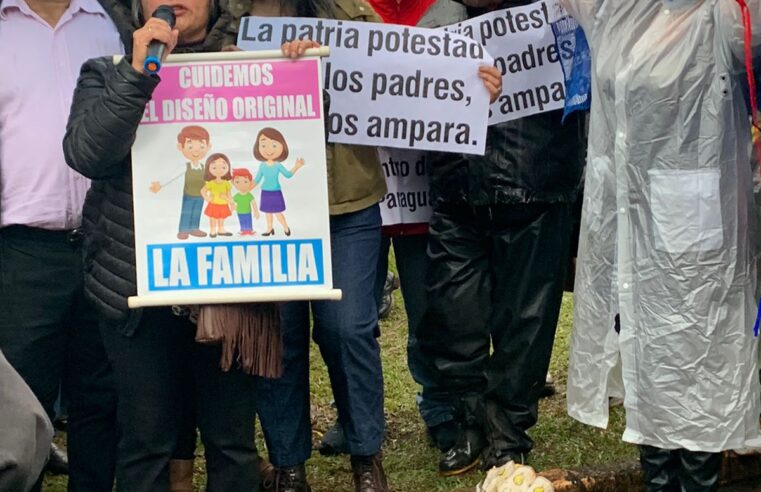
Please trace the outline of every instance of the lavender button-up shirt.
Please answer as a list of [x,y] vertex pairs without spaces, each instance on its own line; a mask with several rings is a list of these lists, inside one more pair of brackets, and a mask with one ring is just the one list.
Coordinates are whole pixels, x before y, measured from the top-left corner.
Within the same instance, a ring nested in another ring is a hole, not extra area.
[[3,0],[0,9],[0,137],[0,227],[17,224],[53,230],[73,229],[81,225],[81,213],[89,181],[68,167],[63,156],[62,143],[76,81],[82,64],[89,58],[123,53],[123,46],[116,28],[97,0],[73,0],[54,29],[28,7],[24,0]]

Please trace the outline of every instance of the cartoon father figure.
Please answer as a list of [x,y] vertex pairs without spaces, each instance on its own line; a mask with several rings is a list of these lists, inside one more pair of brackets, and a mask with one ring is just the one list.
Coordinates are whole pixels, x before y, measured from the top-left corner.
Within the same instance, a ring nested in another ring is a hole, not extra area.
[[200,230],[200,222],[204,201],[200,191],[204,186],[204,167],[203,160],[211,148],[209,132],[202,127],[193,125],[183,128],[177,137],[177,147],[186,160],[186,170],[163,184],[157,181],[152,182],[149,189],[154,193],[158,193],[160,190],[184,175],[184,186],[183,190],[181,214],[177,239],[186,240],[189,236],[200,237],[207,237],[206,233]]

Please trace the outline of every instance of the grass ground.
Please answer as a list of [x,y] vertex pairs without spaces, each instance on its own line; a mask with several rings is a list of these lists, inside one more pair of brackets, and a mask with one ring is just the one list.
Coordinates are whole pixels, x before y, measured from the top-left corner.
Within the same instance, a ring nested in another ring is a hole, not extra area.
[[[482,477],[476,472],[454,479],[440,478],[435,471],[439,454],[429,444],[415,404],[416,387],[406,367],[406,322],[401,295],[396,291],[391,317],[382,323],[383,335],[381,341],[385,377],[386,409],[388,428],[384,463],[394,492],[422,492],[445,491],[462,487],[474,486]],[[537,445],[531,457],[532,465],[539,470],[553,468],[572,468],[618,462],[635,458],[636,448],[621,442],[620,437],[623,431],[623,412],[620,407],[612,409],[610,430],[602,431],[579,424],[567,417],[564,391],[566,380],[569,342],[572,320],[572,301],[570,295],[566,295],[563,304],[551,367],[559,391],[557,395],[541,402],[539,423],[530,431]],[[316,451],[308,466],[309,479],[315,492],[352,492],[348,458],[323,458]],[[315,443],[332,424],[336,413],[330,408],[331,392],[326,370],[315,347],[312,353],[312,402]],[[46,482],[45,490],[51,492],[65,492],[65,478],[51,477]],[[203,490],[203,459],[197,459],[196,479],[198,490]]]

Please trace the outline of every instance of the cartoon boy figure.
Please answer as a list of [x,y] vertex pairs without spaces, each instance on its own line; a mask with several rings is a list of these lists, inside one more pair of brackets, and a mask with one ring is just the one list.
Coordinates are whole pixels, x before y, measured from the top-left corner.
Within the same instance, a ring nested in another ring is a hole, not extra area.
[[211,148],[209,132],[202,127],[194,125],[183,128],[177,137],[177,148],[186,160],[185,171],[175,176],[163,184],[157,181],[152,182],[149,189],[154,193],[158,193],[160,190],[184,175],[184,183],[179,230],[177,238],[185,241],[189,236],[200,237],[207,237],[206,233],[200,230],[200,221],[204,203],[204,199],[201,194],[201,190],[204,186],[204,171],[205,167],[203,161]]
[[255,186],[251,172],[245,168],[233,169],[233,186],[239,192],[233,196],[234,205],[240,224],[240,236],[247,236],[254,235],[253,227],[252,214],[257,220],[260,216],[259,210],[254,196],[251,192]]

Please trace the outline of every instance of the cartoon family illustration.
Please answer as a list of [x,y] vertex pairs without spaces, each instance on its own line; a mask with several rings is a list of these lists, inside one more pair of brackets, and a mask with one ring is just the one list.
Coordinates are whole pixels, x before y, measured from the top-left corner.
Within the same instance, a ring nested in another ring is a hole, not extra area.
[[[260,211],[265,214],[267,229],[261,236],[274,236],[273,218],[277,220],[286,236],[291,236],[291,231],[284,214],[286,206],[280,182],[280,176],[290,179],[306,164],[303,158],[296,159],[294,166],[289,170],[282,164],[289,158],[289,150],[285,138],[278,130],[268,127],[259,131],[253,146],[253,155],[260,164],[255,179],[247,168],[233,168],[229,158],[224,153],[213,153],[203,162],[212,147],[208,131],[201,126],[194,125],[183,128],[177,137],[177,148],[186,160],[185,170],[164,183],[153,181],[148,189],[155,194],[184,175],[184,181],[178,239],[185,240],[191,237],[207,237],[207,233],[201,230],[201,213],[209,218],[209,237],[214,238],[234,235],[225,229],[225,220],[235,213],[238,217],[241,236],[254,236],[254,219],[260,219]],[[261,185],[260,208],[252,192],[257,185]],[[233,187],[237,193],[232,193]]]

